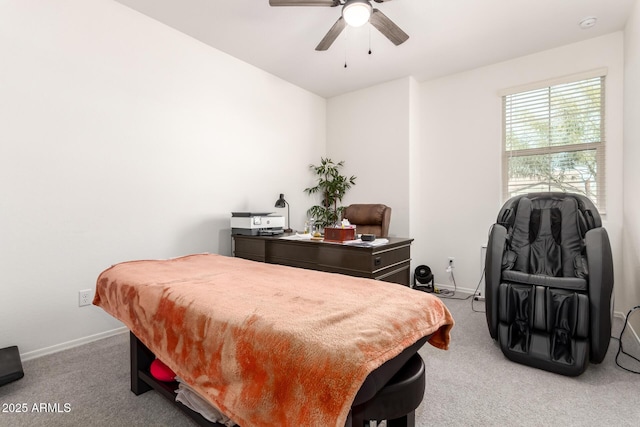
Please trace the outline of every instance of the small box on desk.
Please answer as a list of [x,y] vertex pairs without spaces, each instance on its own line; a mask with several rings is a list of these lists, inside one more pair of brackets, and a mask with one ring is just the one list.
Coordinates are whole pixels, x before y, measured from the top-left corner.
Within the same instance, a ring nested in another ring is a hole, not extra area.
[[355,228],[329,227],[324,227],[324,240],[332,242],[342,242],[350,240],[355,240]]

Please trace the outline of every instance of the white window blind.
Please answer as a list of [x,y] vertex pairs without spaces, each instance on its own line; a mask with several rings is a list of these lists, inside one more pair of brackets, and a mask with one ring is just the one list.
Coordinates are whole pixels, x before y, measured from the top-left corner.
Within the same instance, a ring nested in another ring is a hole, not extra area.
[[565,83],[503,96],[503,187],[505,200],[513,196],[526,193],[551,191],[576,193],[586,195],[595,203],[601,213],[605,213],[605,131],[604,108],[605,76],[599,76],[569,83]]

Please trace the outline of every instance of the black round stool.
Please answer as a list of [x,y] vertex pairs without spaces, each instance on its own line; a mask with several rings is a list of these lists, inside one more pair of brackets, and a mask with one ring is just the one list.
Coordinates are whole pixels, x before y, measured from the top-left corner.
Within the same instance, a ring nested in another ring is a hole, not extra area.
[[415,410],[423,399],[425,388],[425,367],[422,359],[417,352],[406,363],[373,398],[359,405],[351,407],[351,426],[356,427],[369,426],[369,421],[376,421],[387,420],[387,427],[415,427]]

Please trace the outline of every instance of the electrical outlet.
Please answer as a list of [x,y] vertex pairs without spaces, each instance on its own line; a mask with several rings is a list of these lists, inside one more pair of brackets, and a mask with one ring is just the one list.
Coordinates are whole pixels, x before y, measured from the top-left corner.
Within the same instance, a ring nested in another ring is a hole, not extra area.
[[91,305],[92,301],[92,291],[91,289],[87,289],[85,290],[80,290],[79,293],[79,306],[84,306]]
[[449,275],[449,281],[452,281],[452,277],[454,266],[454,257],[448,257],[448,261],[447,266],[445,270]]

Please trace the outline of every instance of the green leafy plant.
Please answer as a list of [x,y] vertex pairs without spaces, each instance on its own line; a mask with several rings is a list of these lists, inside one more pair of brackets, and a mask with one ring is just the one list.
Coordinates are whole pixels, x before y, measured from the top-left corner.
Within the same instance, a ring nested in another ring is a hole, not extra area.
[[330,158],[321,158],[320,165],[309,165],[310,169],[314,172],[318,183],[313,187],[307,188],[303,191],[309,195],[320,195],[321,199],[320,204],[312,206],[307,212],[309,216],[315,219],[315,224],[321,227],[331,226],[337,223],[340,219],[344,207],[338,205],[342,200],[346,193],[355,184],[356,176],[347,177],[341,174],[340,170],[344,165],[344,161],[334,163]]

